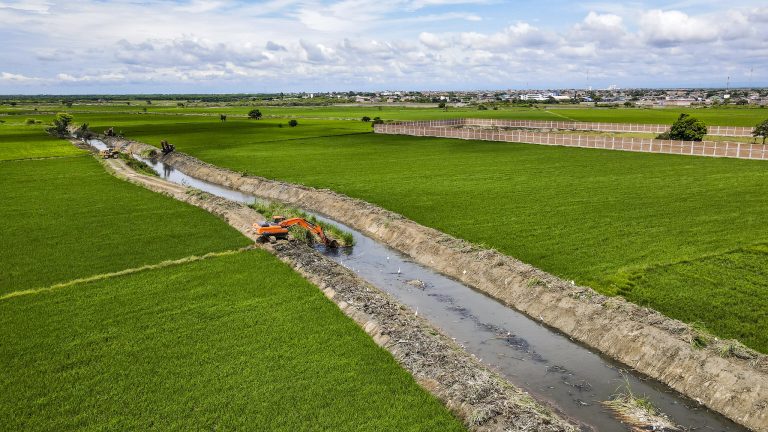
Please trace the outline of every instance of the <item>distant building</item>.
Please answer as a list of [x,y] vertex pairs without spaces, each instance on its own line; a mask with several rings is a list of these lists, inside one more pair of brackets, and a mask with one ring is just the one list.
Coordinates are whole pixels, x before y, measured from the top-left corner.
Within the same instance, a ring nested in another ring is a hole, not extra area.
[[551,94],[543,94],[534,93],[530,94],[524,94],[520,96],[520,99],[524,101],[545,101],[549,99],[549,97],[553,97],[553,95]]
[[664,106],[690,106],[698,100],[691,98],[671,98],[669,99],[659,101],[659,105]]

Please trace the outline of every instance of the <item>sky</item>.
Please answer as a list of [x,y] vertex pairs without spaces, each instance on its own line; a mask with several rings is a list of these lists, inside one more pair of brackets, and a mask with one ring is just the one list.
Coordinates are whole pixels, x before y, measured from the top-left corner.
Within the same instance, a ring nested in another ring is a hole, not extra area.
[[163,1],[121,0],[0,0],[0,94],[192,93],[227,93],[413,90],[534,89],[629,87],[724,87],[729,77],[732,87],[768,86],[768,4],[767,0],[587,1],[543,0],[277,0],[255,1],[191,0]]

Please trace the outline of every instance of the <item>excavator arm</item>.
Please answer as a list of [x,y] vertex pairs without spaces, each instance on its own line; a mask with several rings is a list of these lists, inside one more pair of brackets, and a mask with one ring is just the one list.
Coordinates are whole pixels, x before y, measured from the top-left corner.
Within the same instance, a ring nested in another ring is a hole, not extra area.
[[282,227],[287,228],[295,225],[299,225],[308,231],[315,234],[322,240],[324,244],[328,245],[330,243],[329,239],[325,235],[321,226],[313,224],[302,218],[291,218],[283,221],[278,224]]
[[281,238],[288,236],[288,228],[297,225],[314,234],[328,247],[335,248],[339,246],[337,241],[327,238],[320,225],[313,224],[303,218],[296,218],[284,219],[280,216],[275,216],[273,223],[253,224],[259,234],[264,238],[270,237]]

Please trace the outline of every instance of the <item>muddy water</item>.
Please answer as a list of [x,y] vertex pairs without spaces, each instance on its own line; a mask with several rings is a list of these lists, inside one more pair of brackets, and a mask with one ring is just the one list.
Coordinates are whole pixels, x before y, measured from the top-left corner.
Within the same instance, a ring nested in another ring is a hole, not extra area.
[[[572,341],[567,337],[540,324],[536,321],[456,281],[415,263],[399,253],[336,221],[317,215],[321,219],[331,222],[352,233],[356,242],[354,248],[331,251],[320,248],[323,253],[352,270],[373,285],[389,293],[415,311],[513,383],[542,400],[549,401],[562,415],[582,424],[584,430],[619,431],[628,429],[600,404],[628,384],[636,395],[644,396],[676,423],[691,430],[714,431],[747,431],[744,428],[688,399],[659,382],[645,378],[602,356]],[[187,176],[164,163],[141,158],[163,178],[239,202],[252,203],[258,198]]]

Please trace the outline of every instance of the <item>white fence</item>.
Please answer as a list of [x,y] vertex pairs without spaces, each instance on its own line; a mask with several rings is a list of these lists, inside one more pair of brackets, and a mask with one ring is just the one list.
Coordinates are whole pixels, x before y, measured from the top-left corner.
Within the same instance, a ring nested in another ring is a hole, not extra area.
[[702,141],[703,142],[659,140],[647,138],[638,138],[546,133],[523,130],[491,130],[450,127],[467,125],[490,126],[477,124],[475,119],[448,120],[379,124],[373,125],[376,133],[465,139],[474,140],[497,141],[588,148],[593,148],[628,151],[718,157],[764,160],[768,160],[768,145],[736,142]]
[[[490,127],[527,128],[534,129],[553,129],[589,131],[622,132],[651,133],[659,134],[669,130],[671,125],[619,123],[582,122],[543,121],[525,120],[482,119],[469,118],[465,119],[437,120],[427,121],[405,122],[398,124],[404,124],[424,126],[451,126],[466,125]],[[732,126],[708,126],[708,135],[739,137],[751,137],[753,128]]]

